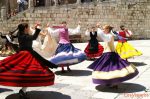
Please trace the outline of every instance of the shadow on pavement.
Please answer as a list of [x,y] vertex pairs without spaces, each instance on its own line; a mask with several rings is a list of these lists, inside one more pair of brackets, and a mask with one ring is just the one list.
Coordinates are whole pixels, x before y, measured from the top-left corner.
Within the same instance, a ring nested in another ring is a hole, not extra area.
[[[71,97],[67,95],[62,94],[62,93],[50,91],[30,91],[32,92],[27,92],[27,96],[28,95],[30,99],[71,99]],[[4,99],[19,99],[19,94],[13,94],[8,96]]]
[[13,91],[13,90],[5,88],[0,88],[0,93],[8,91]]
[[104,86],[100,85],[96,86],[96,90],[100,91],[105,92],[120,93],[132,93],[137,92],[144,91],[147,89],[145,87],[139,84],[129,83],[120,83],[122,84],[118,84],[118,89],[112,88],[111,88]]
[[143,66],[148,65],[143,62],[129,62],[132,64],[136,66]]
[[63,73],[60,71],[56,71],[55,74],[57,75],[70,76],[87,76],[92,74],[92,71],[84,70],[72,70],[71,72],[65,71],[67,72]]

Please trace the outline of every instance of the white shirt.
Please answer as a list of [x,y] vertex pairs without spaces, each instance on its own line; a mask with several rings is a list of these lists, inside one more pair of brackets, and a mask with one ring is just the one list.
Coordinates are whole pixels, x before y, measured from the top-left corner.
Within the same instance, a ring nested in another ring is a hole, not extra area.
[[112,35],[110,34],[106,34],[102,31],[104,30],[101,30],[99,27],[97,30],[98,37],[99,35],[101,39],[105,42],[110,42],[112,37]]
[[[81,26],[79,25],[74,29],[69,29],[71,28],[68,29],[69,35],[74,35],[79,33],[80,31]],[[60,29],[53,30],[52,28],[48,27],[48,32],[53,35],[56,36],[54,35],[59,35],[59,33]]]

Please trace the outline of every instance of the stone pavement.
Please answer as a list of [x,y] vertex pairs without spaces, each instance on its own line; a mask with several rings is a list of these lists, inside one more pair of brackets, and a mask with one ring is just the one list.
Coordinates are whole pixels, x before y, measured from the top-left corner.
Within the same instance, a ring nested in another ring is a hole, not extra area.
[[[92,71],[88,69],[87,68],[90,63],[92,63],[92,61],[87,61],[87,60],[79,64],[71,66],[72,72],[68,72],[63,74],[62,75],[60,71],[61,69],[60,68],[56,69],[53,69],[56,75],[55,85],[51,86],[43,87],[31,87],[27,89],[28,93],[28,94],[31,98],[32,99],[150,99],[150,40],[140,40],[136,41],[129,41],[134,47],[143,52],[143,55],[129,60],[131,62],[137,67],[139,71],[139,75],[133,79],[132,79],[121,84],[119,84],[119,89],[109,89],[105,87],[98,85],[93,84],[92,81],[91,75]],[[18,92],[20,88],[0,86],[0,99],[19,99],[18,96]],[[75,46],[83,50],[86,47],[87,43],[76,43]]]

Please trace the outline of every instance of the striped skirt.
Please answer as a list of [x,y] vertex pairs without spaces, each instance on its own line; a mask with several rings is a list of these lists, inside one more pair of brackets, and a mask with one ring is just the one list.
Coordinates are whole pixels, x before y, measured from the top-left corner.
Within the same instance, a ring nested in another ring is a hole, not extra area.
[[[49,69],[43,62],[38,59],[40,58],[36,58],[35,55],[37,55],[36,52],[33,56],[32,53],[29,51],[20,51],[20,52],[15,54],[0,61],[0,85],[8,86],[23,87],[31,87],[42,86],[46,86],[53,85],[54,83],[54,79],[55,77],[53,72],[49,70]],[[53,67],[55,67],[55,65],[49,62],[49,64]]]
[[79,63],[85,60],[86,58],[86,57],[85,53],[81,51],[81,50],[76,48],[70,43],[66,44],[59,44],[56,51],[55,55],[49,59],[49,61],[57,65],[71,65]]

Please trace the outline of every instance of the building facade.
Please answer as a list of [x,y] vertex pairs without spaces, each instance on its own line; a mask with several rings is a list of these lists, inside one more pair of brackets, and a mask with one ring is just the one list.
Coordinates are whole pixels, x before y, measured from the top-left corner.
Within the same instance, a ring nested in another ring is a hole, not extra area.
[[[115,30],[119,30],[119,25],[124,25],[134,33],[134,37],[138,39],[146,39],[150,38],[150,31],[149,27],[150,23],[150,17],[149,19],[150,13],[150,1],[148,0],[107,0],[98,2],[86,3],[82,4],[83,1],[80,0],[80,4],[78,1],[79,4],[72,4],[64,3],[69,5],[65,6],[57,5],[59,6],[54,7],[47,4],[51,4],[52,3],[46,3],[49,1],[44,1],[44,2],[37,6],[35,6],[35,4],[34,0],[29,0],[29,9],[23,12],[16,15],[15,17],[11,18],[7,21],[0,22],[0,28],[3,31],[13,30],[21,20],[28,20],[31,25],[35,24],[35,22],[40,21],[43,25],[47,24],[48,21],[50,24],[57,25],[62,21],[66,20],[67,21],[69,26],[72,28],[76,27],[78,21],[80,20],[82,23],[82,27],[81,34],[83,38],[84,39],[85,39],[85,35],[84,34],[88,24],[90,24],[90,26],[94,26],[97,22],[100,22],[102,26],[106,24],[109,24],[115,27]],[[68,0],[67,2],[72,3],[77,3],[77,1],[72,2]],[[44,7],[37,7],[39,6],[46,6]],[[90,2],[92,1],[87,1]]]

